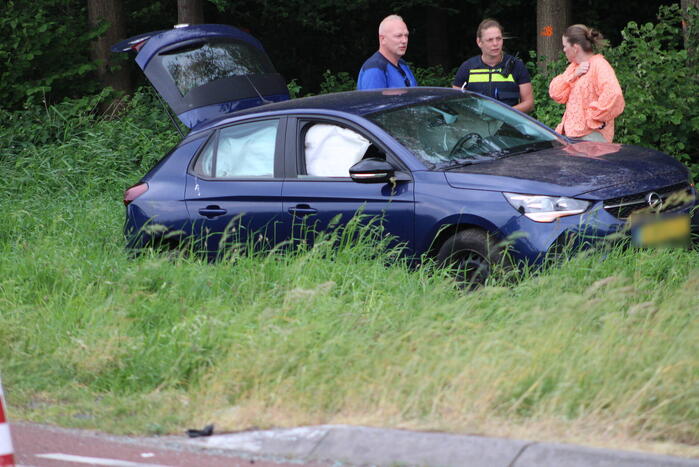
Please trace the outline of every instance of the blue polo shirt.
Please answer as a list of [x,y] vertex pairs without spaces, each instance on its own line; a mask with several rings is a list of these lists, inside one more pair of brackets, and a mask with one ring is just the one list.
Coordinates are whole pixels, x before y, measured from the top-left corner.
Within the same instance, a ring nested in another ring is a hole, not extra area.
[[410,69],[407,63],[401,59],[399,59],[398,67],[394,65],[378,51],[365,61],[359,73],[357,85],[357,90],[404,87],[412,87],[417,86],[417,82]]
[[[458,70],[453,82],[454,86],[460,87],[466,82],[466,89],[477,92],[501,101],[511,106],[518,104],[520,99],[519,85],[531,82],[530,76],[523,62],[518,58],[505,54],[502,61],[493,67],[486,65],[480,55],[473,57],[462,63]],[[504,76],[503,67],[508,64],[511,72]]]

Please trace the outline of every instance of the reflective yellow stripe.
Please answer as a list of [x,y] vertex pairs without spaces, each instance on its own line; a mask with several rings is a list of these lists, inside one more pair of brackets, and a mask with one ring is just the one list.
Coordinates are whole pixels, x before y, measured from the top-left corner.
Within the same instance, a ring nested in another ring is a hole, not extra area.
[[493,70],[485,69],[472,69],[469,73],[469,77],[468,82],[471,83],[496,82],[515,82],[513,75],[511,74],[505,77],[499,73],[500,69]]
[[495,82],[513,82],[515,81],[513,75],[511,74],[506,77],[498,73],[492,75],[492,81]]

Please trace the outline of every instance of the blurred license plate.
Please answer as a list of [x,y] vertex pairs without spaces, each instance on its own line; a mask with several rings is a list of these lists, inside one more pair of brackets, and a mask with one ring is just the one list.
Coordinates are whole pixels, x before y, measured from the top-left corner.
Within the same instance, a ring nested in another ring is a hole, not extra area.
[[689,216],[684,215],[667,218],[658,219],[651,221],[646,221],[635,226],[633,230],[633,235],[634,243],[639,246],[651,246],[663,244],[684,242],[689,238],[690,228],[690,221]]

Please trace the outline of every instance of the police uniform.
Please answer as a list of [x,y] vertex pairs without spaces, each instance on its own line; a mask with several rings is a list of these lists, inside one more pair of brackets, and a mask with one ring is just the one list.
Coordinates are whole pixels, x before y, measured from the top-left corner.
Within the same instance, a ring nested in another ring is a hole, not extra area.
[[[471,58],[462,63],[457,72],[453,82],[454,86],[461,87],[467,82],[465,89],[477,92],[496,99],[511,106],[518,104],[520,99],[519,85],[532,82],[530,76],[523,62],[519,59],[508,54],[504,54],[503,60],[493,67],[486,65],[480,55]],[[509,68],[511,72],[504,76],[503,68]]]

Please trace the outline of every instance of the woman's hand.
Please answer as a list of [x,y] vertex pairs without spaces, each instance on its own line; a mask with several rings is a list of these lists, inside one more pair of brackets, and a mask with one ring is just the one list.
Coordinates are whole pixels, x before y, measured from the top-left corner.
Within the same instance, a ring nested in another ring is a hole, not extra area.
[[574,73],[574,77],[577,78],[587,73],[590,65],[589,62],[585,61],[580,63],[579,64]]

